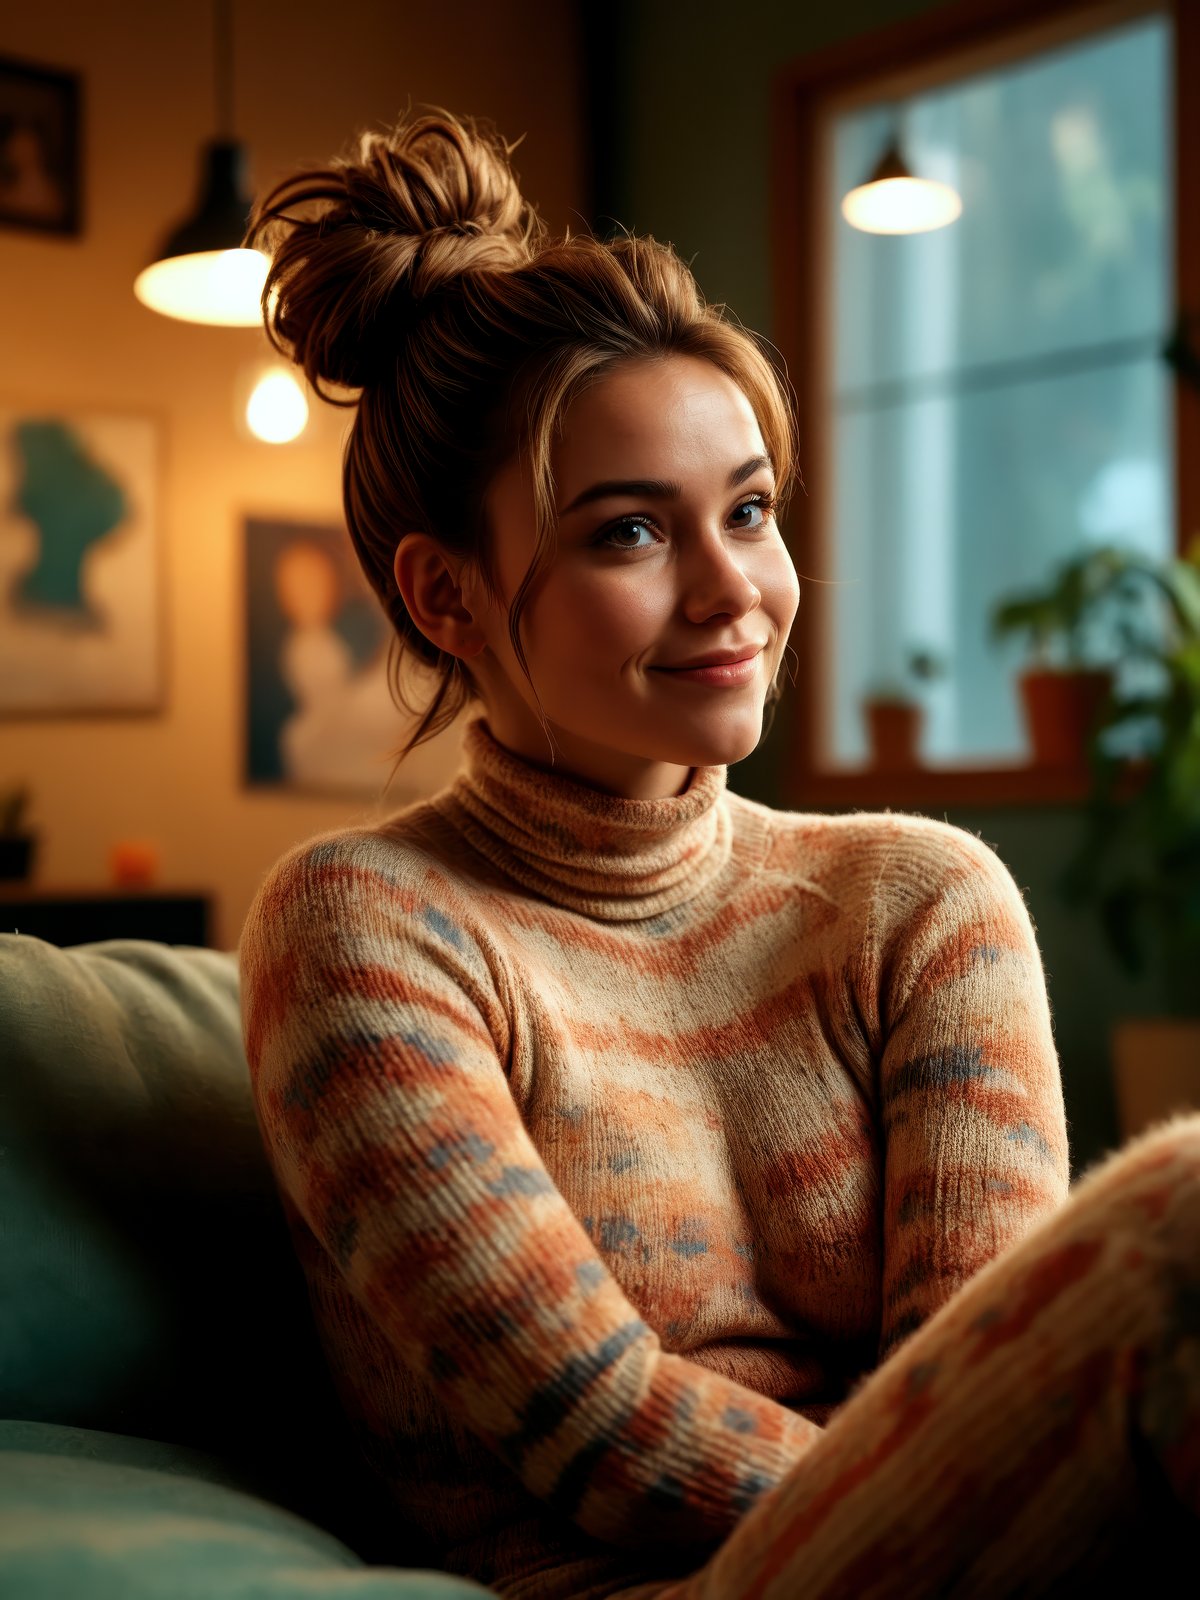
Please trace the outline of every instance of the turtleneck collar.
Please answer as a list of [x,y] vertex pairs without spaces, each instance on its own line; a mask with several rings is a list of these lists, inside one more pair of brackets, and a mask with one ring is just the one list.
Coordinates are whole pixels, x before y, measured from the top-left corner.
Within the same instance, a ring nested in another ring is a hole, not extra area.
[[467,722],[463,737],[464,768],[433,802],[478,850],[511,877],[556,905],[605,921],[628,921],[650,917],[676,907],[698,895],[729,860],[733,831],[726,794],[727,765],[695,767],[682,794],[658,799],[629,799],[598,790],[571,776],[538,767],[497,741],[481,711]]

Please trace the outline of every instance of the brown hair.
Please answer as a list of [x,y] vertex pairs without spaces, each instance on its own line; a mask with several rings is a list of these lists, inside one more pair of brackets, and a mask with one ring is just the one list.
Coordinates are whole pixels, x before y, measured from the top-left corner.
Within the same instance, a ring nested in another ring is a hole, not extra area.
[[[273,255],[262,303],[270,342],[298,364],[322,399],[358,407],[344,456],[343,487],[346,521],[359,560],[394,629],[388,662],[394,702],[408,713],[400,674],[405,649],[440,676],[435,693],[396,761],[447,727],[478,691],[464,662],[434,645],[412,622],[394,578],[397,535],[419,528],[480,573],[493,604],[499,599],[484,507],[488,483],[502,464],[523,454],[531,465],[538,525],[535,555],[509,607],[509,633],[517,660],[533,686],[518,630],[527,593],[554,556],[556,516],[551,451],[567,407],[580,391],[622,360],[678,353],[707,359],[733,379],[751,402],[773,464],[780,513],[794,482],[796,452],[789,384],[769,359],[767,343],[704,301],[689,269],[668,244],[627,235],[606,243],[586,234],[548,240],[544,223],[521,194],[508,146],[489,123],[436,110],[403,119],[387,133],[362,133],[355,153],[284,179],[254,207],[245,238]],[[781,691],[778,674],[766,698],[772,711]],[[327,391],[328,384],[360,392],[349,397]]]

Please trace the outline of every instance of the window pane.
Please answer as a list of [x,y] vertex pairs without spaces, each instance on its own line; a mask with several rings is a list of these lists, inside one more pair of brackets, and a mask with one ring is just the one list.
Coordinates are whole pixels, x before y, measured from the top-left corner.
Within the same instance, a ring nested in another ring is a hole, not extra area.
[[[1169,129],[1169,23],[1157,15],[998,71],[951,82],[905,102],[858,109],[832,122],[834,249],[832,573],[833,670],[829,757],[839,766],[865,760],[861,699],[871,689],[901,685],[926,705],[925,758],[932,765],[1021,760],[1027,755],[1012,675],[1023,660],[1020,643],[990,644],[987,615],[996,598],[1043,581],[1059,561],[1085,545],[1115,542],[1166,555],[1175,544],[1169,374],[1158,354],[1172,319]],[[932,233],[893,237],[860,232],[840,218],[840,196],[865,178],[887,142],[898,109],[906,157],[915,173],[952,182],[963,198],[962,217]],[[905,673],[908,653],[928,647],[949,663],[948,677],[924,686]]]

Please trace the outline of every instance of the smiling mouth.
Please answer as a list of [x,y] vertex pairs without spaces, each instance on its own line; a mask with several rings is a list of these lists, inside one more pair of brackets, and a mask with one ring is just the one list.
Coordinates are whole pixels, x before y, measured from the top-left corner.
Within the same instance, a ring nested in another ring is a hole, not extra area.
[[653,670],[680,672],[712,671],[744,666],[749,662],[757,660],[764,651],[761,647],[740,657],[729,660],[716,660],[672,667],[664,665],[654,668]]
[[663,675],[678,678],[682,683],[713,688],[747,686],[758,678],[758,663],[762,650],[735,662],[715,663],[699,667],[681,668],[657,668]]

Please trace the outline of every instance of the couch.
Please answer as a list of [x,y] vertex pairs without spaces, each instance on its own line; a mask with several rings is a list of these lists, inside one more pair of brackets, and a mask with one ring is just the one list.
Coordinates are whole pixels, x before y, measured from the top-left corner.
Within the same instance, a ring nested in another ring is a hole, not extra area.
[[358,1600],[462,1600],[491,1591],[432,1570],[430,1552],[396,1534],[397,1520],[363,1464],[322,1359],[282,1213],[259,1141],[240,1033],[235,954],[143,940],[112,940],[60,949],[31,936],[1,933],[0,958],[0,1594],[12,1600],[251,1600],[309,1600],[351,1594]]

